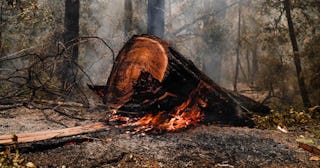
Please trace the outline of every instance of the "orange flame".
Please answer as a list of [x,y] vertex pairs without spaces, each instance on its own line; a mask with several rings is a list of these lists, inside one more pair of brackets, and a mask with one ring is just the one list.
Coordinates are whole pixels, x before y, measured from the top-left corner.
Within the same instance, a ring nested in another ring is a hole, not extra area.
[[136,126],[141,126],[145,128],[149,128],[145,130],[147,130],[152,129],[150,130],[171,131],[175,131],[186,128],[189,126],[193,125],[194,126],[198,124],[204,117],[204,115],[200,108],[204,106],[204,101],[200,99],[195,99],[190,96],[191,97],[175,109],[175,113],[167,114],[163,112],[159,112],[159,113],[155,115],[149,114],[143,117],[131,125]]

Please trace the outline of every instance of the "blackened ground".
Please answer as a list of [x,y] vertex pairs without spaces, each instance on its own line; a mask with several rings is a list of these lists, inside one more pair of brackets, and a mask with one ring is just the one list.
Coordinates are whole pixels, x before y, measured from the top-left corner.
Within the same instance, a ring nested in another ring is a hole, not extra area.
[[[157,135],[147,134],[141,132],[133,134],[132,129],[126,128],[113,128],[107,131],[84,135],[80,135],[61,139],[22,145],[19,148],[22,155],[26,160],[31,161],[42,167],[62,167],[63,165],[69,167],[186,167],[316,167],[320,166],[318,162],[309,161],[311,154],[298,148],[295,139],[297,135],[291,131],[287,134],[274,130],[266,130],[252,129],[244,127],[223,127],[211,125],[207,126],[201,125],[196,128],[190,129],[180,132]],[[82,121],[65,118],[60,116],[49,110],[33,110],[22,108],[9,110],[2,114],[0,118],[0,134],[7,134],[11,132],[26,132],[50,129],[57,129],[62,128],[61,123],[69,127],[91,123],[88,120]],[[83,112],[76,115],[85,118],[89,118],[93,120],[101,118],[101,112]],[[47,120],[44,114],[57,121],[56,123]]]

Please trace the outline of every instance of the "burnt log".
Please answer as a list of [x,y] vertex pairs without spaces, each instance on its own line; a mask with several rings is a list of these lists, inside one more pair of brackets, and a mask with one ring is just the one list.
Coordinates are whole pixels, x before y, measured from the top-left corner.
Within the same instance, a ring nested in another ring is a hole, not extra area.
[[[201,121],[242,126],[254,126],[251,118],[254,113],[266,114],[270,112],[269,108],[247,97],[235,93],[219,86],[196,67],[191,61],[187,59],[174,49],[166,42],[154,36],[146,35],[133,36],[124,46],[120,52],[114,64],[106,86],[88,86],[95,91],[103,98],[105,104],[109,107],[116,110],[132,111],[136,111],[142,116],[148,114],[158,115],[159,113],[163,114],[160,118],[177,115],[183,116],[190,115],[186,124]],[[147,124],[151,124],[149,120]]]

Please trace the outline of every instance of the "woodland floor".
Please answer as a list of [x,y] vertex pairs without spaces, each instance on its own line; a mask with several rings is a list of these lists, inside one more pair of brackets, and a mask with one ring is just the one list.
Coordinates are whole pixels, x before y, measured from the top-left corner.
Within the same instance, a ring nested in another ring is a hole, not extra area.
[[[299,134],[295,131],[289,131],[289,133],[284,133],[277,130],[266,130],[254,129],[243,127],[231,127],[211,125],[200,125],[198,127],[174,133],[167,133],[159,135],[146,134],[141,132],[134,134],[127,128],[113,128],[95,133],[64,138],[34,143],[19,145],[19,150],[23,157],[41,167],[131,167],[244,167],[320,167],[320,161],[308,161],[312,154],[299,148],[295,140]],[[70,111],[64,111],[80,118],[75,119],[62,115],[51,109],[39,109],[33,108],[19,107],[12,109],[4,110],[0,111],[0,135],[5,134],[25,132],[32,132],[51,129],[59,129],[67,127],[72,127],[96,122],[100,119],[106,117],[105,111],[96,109],[90,110],[78,108],[78,110]],[[4,150],[4,146],[0,146],[0,150]]]

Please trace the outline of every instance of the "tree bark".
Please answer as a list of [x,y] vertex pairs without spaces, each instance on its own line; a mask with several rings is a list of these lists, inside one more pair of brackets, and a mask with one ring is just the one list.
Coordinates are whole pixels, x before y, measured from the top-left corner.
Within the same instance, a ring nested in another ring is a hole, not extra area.
[[165,4],[165,0],[148,0],[148,34],[158,36],[156,37],[163,38],[164,36],[164,25],[165,27],[164,18]]
[[294,29],[294,27],[291,15],[291,9],[290,0],[284,0],[283,3],[284,3],[284,7],[286,14],[288,24],[289,34],[290,37],[293,50],[294,62],[296,68],[298,83],[300,91],[301,96],[305,107],[310,107],[311,105],[308,95],[307,89],[305,84],[304,77],[302,72],[301,63],[298,45],[295,32]]
[[268,113],[270,109],[246,97],[237,94],[220,87],[203,73],[189,60],[184,57],[165,42],[153,36],[141,35],[143,36],[135,36],[127,42],[119,54],[117,58],[105,87],[93,86],[89,86],[94,90],[103,98],[106,105],[115,110],[136,111],[142,116],[148,114],[165,113],[169,115],[176,112],[177,110],[191,112],[197,111],[204,115],[204,120],[219,123],[237,125],[245,125],[252,126],[251,116],[253,112],[264,113]]
[[237,85],[239,76],[240,58],[240,51],[241,41],[240,37],[241,31],[240,33],[241,29],[241,7],[242,3],[241,0],[239,0],[238,18],[238,34],[236,54],[236,61],[235,74],[233,86],[233,89],[236,93],[237,89]]
[[[62,77],[63,89],[67,90],[66,89],[75,84],[76,80],[77,72],[77,68],[75,64],[78,60],[78,56],[79,48],[77,43],[78,41],[76,40],[79,36],[79,16],[80,4],[79,0],[65,0],[65,18],[64,22],[65,26],[65,31],[63,35],[64,43],[67,45],[64,47],[68,48],[71,47],[70,52],[70,56],[66,60],[62,68]],[[74,44],[69,42],[75,39]]]
[[248,84],[251,84],[252,82],[252,78],[251,73],[252,75],[250,60],[250,49],[248,46],[246,50],[246,55],[247,69],[247,75],[248,73],[247,78],[248,76],[247,80]]
[[[1,1],[0,8],[0,26],[1,24],[0,29],[0,58],[2,58],[3,54],[2,50],[3,52],[3,48],[2,38],[3,26],[3,1]],[[1,64],[0,66],[1,68]]]
[[255,38],[252,51],[252,62],[251,77],[252,81],[251,79],[251,84],[253,85],[256,79],[256,76],[258,75],[256,75],[259,70],[258,61],[258,50],[257,41]]
[[132,4],[132,0],[125,0],[125,26],[124,24],[125,28],[125,36],[128,37],[132,36],[133,24],[132,26],[133,22],[133,13]]

